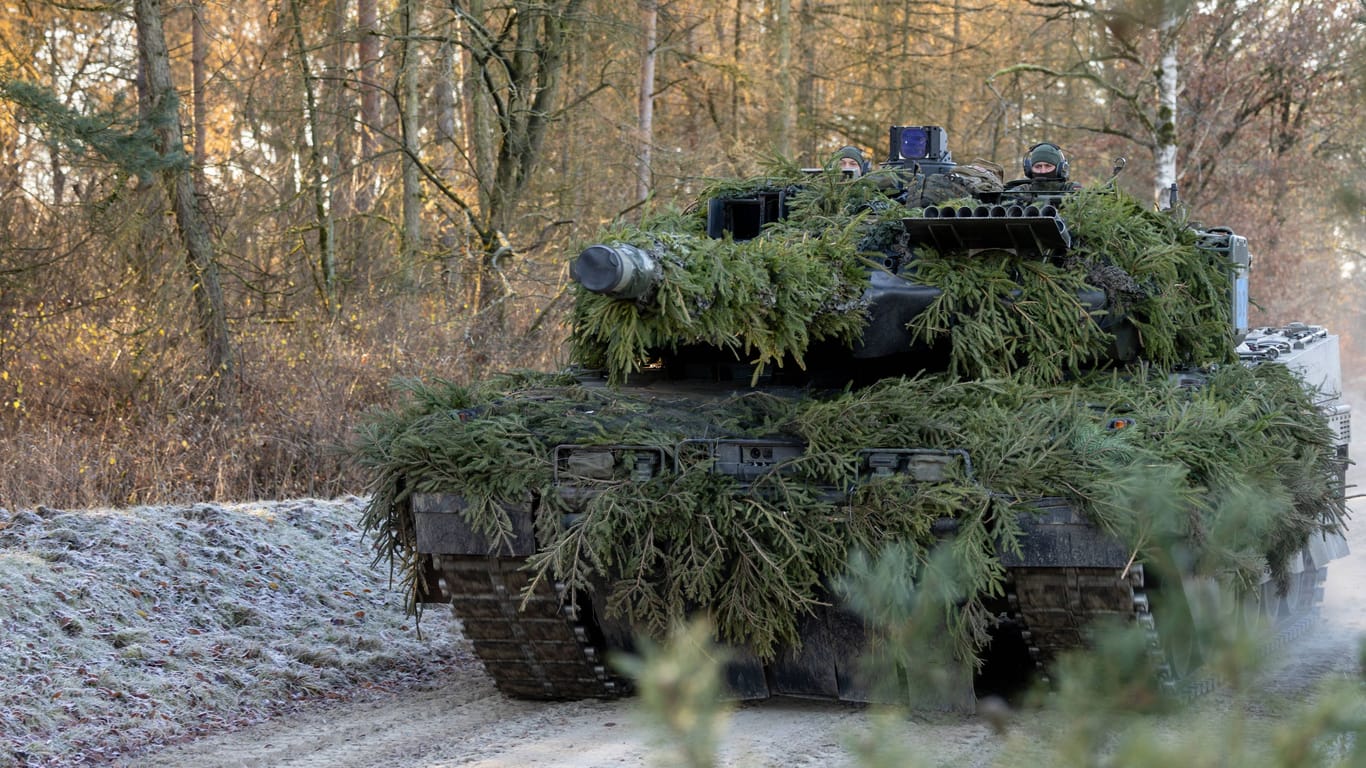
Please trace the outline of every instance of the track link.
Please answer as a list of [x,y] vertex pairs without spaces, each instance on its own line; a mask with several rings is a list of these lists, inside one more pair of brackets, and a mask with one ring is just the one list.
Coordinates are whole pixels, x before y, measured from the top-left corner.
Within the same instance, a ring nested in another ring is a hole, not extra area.
[[579,621],[577,607],[564,600],[562,587],[541,581],[530,595],[524,594],[531,577],[523,568],[526,558],[433,555],[433,563],[451,600],[452,610],[498,688],[511,697],[546,700],[620,697],[626,693],[625,686],[607,671],[599,649],[590,637],[586,626]]
[[1146,596],[1143,592],[1143,569],[1136,565],[1126,570],[1114,568],[1060,567],[1034,567],[1011,569],[1008,591],[1016,620],[1022,625],[1029,652],[1039,673],[1046,675],[1048,665],[1063,652],[1089,645],[1086,634],[1093,623],[1106,618],[1121,622],[1138,621],[1147,628],[1155,645],[1156,639]]
[[[1174,670],[1165,655],[1159,631],[1151,612],[1141,563],[1124,570],[1111,568],[1085,568],[1075,567],[1011,569],[1007,589],[1014,620],[1020,622],[1029,652],[1038,672],[1046,678],[1048,665],[1064,651],[1089,646],[1085,633],[1089,625],[1105,618],[1136,622],[1145,629],[1151,653],[1164,686],[1186,699],[1205,694],[1219,683],[1208,671]],[[1318,615],[1327,570],[1321,567],[1293,575],[1290,593],[1280,597],[1273,583],[1263,584],[1259,606],[1275,630],[1262,651],[1267,654],[1281,650],[1310,627]]]

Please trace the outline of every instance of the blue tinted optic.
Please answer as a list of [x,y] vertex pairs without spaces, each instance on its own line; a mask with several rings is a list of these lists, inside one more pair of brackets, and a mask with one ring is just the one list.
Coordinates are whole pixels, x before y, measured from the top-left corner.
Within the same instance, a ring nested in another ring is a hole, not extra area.
[[925,157],[928,149],[928,132],[922,127],[902,129],[900,140],[900,154],[901,158],[920,159]]

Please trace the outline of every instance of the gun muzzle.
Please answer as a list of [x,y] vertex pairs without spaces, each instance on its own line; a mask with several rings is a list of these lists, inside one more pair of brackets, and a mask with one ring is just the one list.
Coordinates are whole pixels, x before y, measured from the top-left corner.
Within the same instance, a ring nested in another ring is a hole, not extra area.
[[647,296],[662,278],[662,270],[658,261],[646,251],[635,246],[623,243],[592,245],[583,250],[571,264],[570,276],[587,290],[614,298],[635,300]]

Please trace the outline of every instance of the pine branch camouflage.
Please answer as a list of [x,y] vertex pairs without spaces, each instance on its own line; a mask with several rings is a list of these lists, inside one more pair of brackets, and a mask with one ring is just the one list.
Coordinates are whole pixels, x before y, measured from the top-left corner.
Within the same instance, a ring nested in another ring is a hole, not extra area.
[[[922,554],[933,550],[935,520],[956,519],[955,556],[968,582],[958,652],[969,657],[984,640],[987,620],[977,596],[1001,594],[1004,574],[996,549],[1017,536],[1017,515],[1031,512],[1030,499],[1061,494],[1136,550],[1157,543],[1133,496],[1148,492],[1154,467],[1164,468],[1189,512],[1168,535],[1191,541],[1227,541],[1212,534],[1228,524],[1228,494],[1239,489],[1261,500],[1242,549],[1198,551],[1202,571],[1251,584],[1265,563],[1278,575],[1311,534],[1338,528],[1346,512],[1334,482],[1337,463],[1332,437],[1297,380],[1280,366],[1225,366],[1216,371],[1205,389],[1188,391],[1157,375],[1103,375],[1045,388],[1014,377],[971,382],[940,375],[892,380],[864,390],[790,401],[747,395],[711,403],[700,413],[693,402],[658,400],[631,393],[561,383],[501,390],[493,381],[480,393],[454,386],[415,390],[410,407],[400,414],[378,415],[361,433],[360,457],[377,473],[365,521],[380,550],[410,577],[416,570],[415,538],[404,500],[415,491],[459,492],[471,503],[464,514],[477,530],[506,536],[511,528],[501,504],[539,496],[542,551],[531,561],[538,578],[551,578],[582,590],[606,580],[609,610],[659,634],[697,605],[709,606],[723,639],[752,646],[761,657],[798,640],[797,622],[814,602],[828,599],[822,579],[841,570],[850,551],[876,551],[891,541],[913,542]],[[807,452],[791,474],[773,473],[747,489],[700,463],[641,483],[604,486],[568,529],[558,525],[564,509],[552,485],[552,450],[562,442],[671,445],[724,423],[727,437],[788,436],[807,443]],[[967,450],[976,472],[940,483],[917,483],[896,475],[857,486],[847,503],[830,503],[819,490],[853,485],[856,452],[867,445],[907,445]],[[1110,413],[1124,413],[1134,427],[1106,432],[1103,422]],[[452,415],[452,406],[481,408],[480,417],[464,423]],[[410,599],[417,600],[417,583],[409,578]]]

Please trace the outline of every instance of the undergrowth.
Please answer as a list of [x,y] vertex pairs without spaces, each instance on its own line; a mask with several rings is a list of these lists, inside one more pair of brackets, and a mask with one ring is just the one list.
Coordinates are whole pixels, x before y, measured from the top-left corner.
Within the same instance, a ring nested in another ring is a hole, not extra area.
[[206,379],[197,343],[182,330],[148,317],[127,304],[69,308],[60,312],[41,307],[4,316],[0,329],[0,507],[21,508],[43,504],[64,508],[332,496],[361,492],[367,481],[341,450],[366,408],[392,402],[395,379],[422,374],[462,381],[502,367],[555,365],[559,347],[554,319],[545,323],[546,335],[513,336],[511,343],[477,344],[467,333],[468,317],[436,295],[416,292],[399,298],[387,294],[360,298],[337,319],[303,312],[282,318],[239,318],[232,323],[238,368],[233,388],[237,401],[221,408],[211,405],[212,382]]

